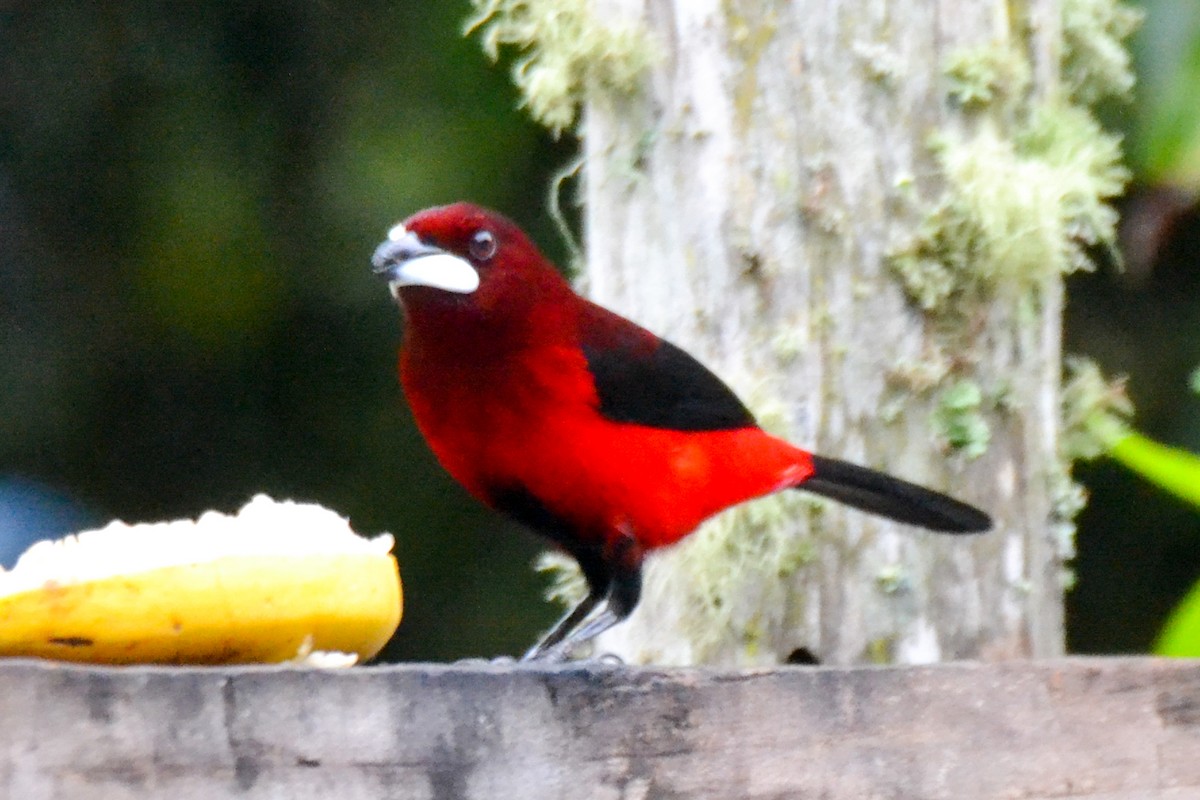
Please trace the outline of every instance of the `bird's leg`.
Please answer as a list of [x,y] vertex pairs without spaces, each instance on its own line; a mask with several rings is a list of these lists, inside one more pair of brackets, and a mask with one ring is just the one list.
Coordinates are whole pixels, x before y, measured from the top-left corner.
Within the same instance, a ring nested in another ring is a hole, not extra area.
[[550,660],[548,653],[573,632],[605,599],[603,592],[597,592],[593,590],[579,603],[559,620],[547,634],[521,657],[521,662],[546,660]]
[[611,603],[607,598],[597,612],[558,643],[547,651],[547,658],[556,661],[566,660],[570,653],[620,622],[625,618],[617,613],[613,608]]
[[634,551],[636,544],[631,537],[621,539],[609,566],[617,566],[609,579],[607,591],[602,597],[593,592],[578,606],[574,609],[536,646],[521,660],[558,662],[565,660],[571,652],[627,618],[636,606],[640,597],[642,581],[640,548]]
[[572,651],[622,621],[623,618],[618,616],[612,609],[607,600],[599,608],[598,612],[555,645],[549,648],[537,660],[556,662],[565,661]]
[[[583,545],[570,548],[571,554],[577,561],[589,588],[589,593],[584,599],[562,617],[545,636],[523,655],[521,661],[532,661],[565,660],[562,656],[551,655],[550,651],[590,617],[605,600],[609,593],[612,580],[612,572],[602,547]],[[571,542],[571,536],[560,535],[550,537],[564,544]],[[552,528],[556,532],[561,533],[558,529]]]

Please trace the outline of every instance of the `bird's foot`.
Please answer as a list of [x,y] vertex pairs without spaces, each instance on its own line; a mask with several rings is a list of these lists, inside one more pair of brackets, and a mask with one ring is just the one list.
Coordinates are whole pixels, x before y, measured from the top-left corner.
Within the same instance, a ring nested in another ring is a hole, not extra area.
[[551,665],[564,663],[569,660],[566,649],[555,646],[544,648],[540,648],[535,646],[521,657],[518,663],[527,664],[542,664]]

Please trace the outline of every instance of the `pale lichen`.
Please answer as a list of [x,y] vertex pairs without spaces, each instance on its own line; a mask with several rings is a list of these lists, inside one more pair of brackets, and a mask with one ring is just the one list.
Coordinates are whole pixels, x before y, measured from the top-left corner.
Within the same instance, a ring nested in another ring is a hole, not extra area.
[[929,342],[919,358],[901,358],[888,368],[886,375],[889,386],[918,394],[926,394],[938,386],[953,370],[953,361],[946,349],[936,342]]
[[481,31],[484,51],[494,60],[498,60],[502,46],[514,46],[521,52],[513,66],[513,78],[532,117],[557,135],[574,124],[580,104],[589,91],[600,90],[623,94],[635,90],[644,72],[655,58],[656,49],[647,30],[637,21],[601,17],[590,0],[471,0],[475,11],[465,24],[466,33]]
[[1007,285],[1019,293],[1035,286],[1050,275],[1090,268],[1088,248],[1096,246],[1115,247],[1117,214],[1108,203],[1122,191],[1129,172],[1121,163],[1118,137],[1106,133],[1085,109],[1065,104],[1043,104],[1032,111],[1027,123],[1013,136],[1003,134],[997,125],[985,121],[972,135],[942,134],[933,141],[934,152],[947,185],[906,246],[894,250],[889,262],[913,300],[928,311],[944,310],[951,298],[982,288]]
[[1086,505],[1088,496],[1085,488],[1072,477],[1070,461],[1061,459],[1050,464],[1045,479],[1051,502],[1049,525],[1049,535],[1056,559],[1062,565],[1060,571],[1061,585],[1065,591],[1074,584],[1074,572],[1067,564],[1076,554],[1076,529],[1075,518]]
[[890,43],[879,41],[857,41],[852,46],[852,51],[869,77],[884,87],[891,87],[901,80],[904,74],[906,65],[902,57]]
[[[1075,461],[1095,458],[1107,452],[1114,443],[1128,433],[1128,422],[1133,413],[1133,406],[1125,390],[1125,378],[1106,379],[1097,365],[1088,358],[1073,357],[1066,360],[1067,377],[1061,393],[1061,412],[1062,424],[1058,445],[1059,459],[1051,465],[1048,480],[1052,502],[1051,536],[1058,558],[1064,563],[1075,556],[1075,516],[1086,506],[1087,490],[1072,477],[1072,466]],[[1061,573],[1063,589],[1071,589],[1076,578],[1070,567],[1064,567]]]
[[770,350],[781,363],[786,364],[793,362],[801,356],[810,345],[808,329],[799,324],[782,326],[769,340]]
[[589,587],[575,559],[560,550],[552,550],[541,553],[534,561],[534,570],[549,577],[550,582],[543,594],[547,600],[566,608],[572,607],[584,599],[588,592]]
[[1108,452],[1114,442],[1126,435],[1129,430],[1128,424],[1134,410],[1126,391],[1124,378],[1106,379],[1095,362],[1087,358],[1071,357],[1066,360],[1067,379],[1062,390],[1062,427],[1059,446],[1062,457],[1069,462],[1084,459],[1093,459]]
[[1069,95],[1080,104],[1091,104],[1107,97],[1123,98],[1128,96],[1134,84],[1130,53],[1123,43],[1140,25],[1144,15],[1141,10],[1113,0],[1064,0],[1062,7],[1063,38],[1062,79]]
[[1028,60],[1022,53],[1014,48],[987,45],[978,47],[966,47],[951,53],[947,58],[943,68],[949,86],[947,94],[963,108],[976,109],[998,103],[1009,107],[1025,96],[1031,82],[1031,72]]
[[690,612],[680,615],[686,629],[679,632],[690,644],[702,664],[731,642],[740,642],[748,657],[761,656],[759,649],[764,637],[782,627],[789,578],[813,560],[815,550],[812,540],[798,533],[791,522],[810,513],[805,498],[791,491],[733,508],[706,524],[688,544],[672,556],[676,562],[673,574],[686,577],[686,584],[663,588],[670,593],[651,598],[651,603],[679,603]]
[[1121,194],[1130,176],[1129,170],[1123,165],[1119,136],[1107,133],[1090,113],[1080,106],[1044,104],[1035,109],[1027,126],[1017,134],[1017,144],[1024,158],[1036,159],[1049,167],[1047,181],[1058,186],[1054,197],[1059,213],[1061,267],[1065,273],[1093,267],[1085,249],[1096,246],[1106,247],[1114,257],[1118,214],[1109,202]]
[[1029,60],[1016,41],[965,48],[950,54],[943,65],[949,99],[972,112],[973,124],[934,135],[929,142],[945,187],[931,203],[912,236],[891,251],[889,262],[913,301],[930,313],[941,314],[961,308],[960,300],[987,295],[1000,288],[1025,294],[1052,276],[1092,267],[1088,250],[1099,245],[1115,257],[1116,215],[1109,202],[1121,193],[1130,174],[1121,163],[1120,139],[1102,129],[1086,106],[1101,98],[1128,94],[1133,78],[1123,40],[1135,29],[1141,14],[1116,0],[1065,0],[1062,9],[1061,87],[1031,91]]

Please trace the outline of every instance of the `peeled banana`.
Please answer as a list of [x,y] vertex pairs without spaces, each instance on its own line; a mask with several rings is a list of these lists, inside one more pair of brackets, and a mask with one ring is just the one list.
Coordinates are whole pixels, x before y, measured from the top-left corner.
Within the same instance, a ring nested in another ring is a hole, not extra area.
[[401,586],[390,534],[367,539],[356,536],[345,519],[318,505],[278,502],[259,494],[234,516],[208,512],[197,519],[131,526],[120,522],[55,541],[37,543],[24,553],[11,571],[0,570],[0,656],[31,656],[98,663],[222,664],[302,660],[341,665],[372,658],[397,628],[402,612]]

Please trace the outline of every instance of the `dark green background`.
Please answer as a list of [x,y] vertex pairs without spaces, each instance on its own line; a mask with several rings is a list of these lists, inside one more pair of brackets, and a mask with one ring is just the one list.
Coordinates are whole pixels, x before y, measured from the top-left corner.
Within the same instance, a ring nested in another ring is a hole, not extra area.
[[[347,514],[360,532],[394,531],[408,598],[405,621],[388,654],[393,659],[435,659],[519,652],[553,616],[528,565],[539,548],[533,540],[482,509],[438,469],[407,417],[393,372],[399,318],[367,261],[387,227],[418,208],[464,198],[494,206],[516,219],[556,258],[564,251],[544,212],[548,176],[573,156],[574,141],[554,142],[519,111],[505,65],[493,66],[461,31],[466,3],[265,2],[5,4],[0,13],[0,475],[34,479],[79,501],[98,519],[156,520],[239,506],[253,492],[318,501]],[[1103,273],[1072,280],[1068,347],[1130,374],[1143,428],[1165,440],[1200,451],[1200,400],[1186,390],[1186,374],[1200,362],[1200,288],[1194,211],[1184,203],[1163,258],[1134,274]],[[1107,465],[1083,469],[1096,500],[1080,521],[1079,586],[1070,598],[1072,646],[1086,652],[1145,649],[1163,615],[1200,572],[1197,516]],[[1136,134],[1141,105],[1114,109],[1112,120]]]

